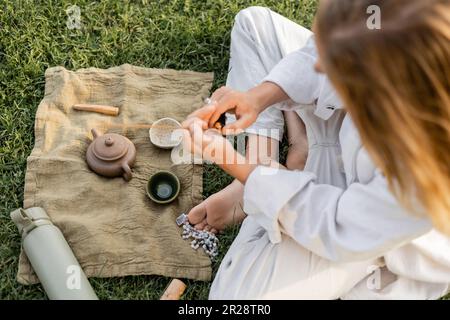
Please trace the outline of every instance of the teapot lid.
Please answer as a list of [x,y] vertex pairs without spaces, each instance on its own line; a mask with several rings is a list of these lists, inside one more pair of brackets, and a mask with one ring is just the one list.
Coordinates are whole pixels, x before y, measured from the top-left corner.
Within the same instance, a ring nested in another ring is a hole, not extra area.
[[125,138],[121,135],[112,133],[108,133],[98,137],[94,140],[93,144],[93,152],[96,157],[102,160],[109,161],[113,161],[118,159],[122,157],[126,154],[128,150],[129,144]]

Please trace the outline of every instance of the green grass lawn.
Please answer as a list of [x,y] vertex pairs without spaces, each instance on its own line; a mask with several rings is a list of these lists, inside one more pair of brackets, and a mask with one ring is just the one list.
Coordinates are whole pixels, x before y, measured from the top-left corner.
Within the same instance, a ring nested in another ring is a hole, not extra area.
[[[49,67],[60,65],[72,70],[89,67],[107,68],[127,63],[143,67],[183,69],[215,72],[214,89],[225,83],[229,54],[229,38],[234,16],[240,10],[252,5],[264,5],[306,26],[310,27],[316,7],[316,0],[225,1],[221,0],[119,1],[104,1],[100,3],[92,1],[29,1],[8,0],[0,2],[0,299],[45,299],[45,294],[40,286],[22,286],[15,281],[20,247],[20,238],[9,216],[10,211],[22,205],[26,159],[32,149],[34,141],[33,130],[35,111],[44,94],[44,71]],[[101,299],[158,299],[171,279],[154,276],[138,276],[109,279],[90,279],[95,291]],[[204,197],[221,189],[232,180],[215,166],[206,166],[204,176]],[[210,283],[188,281],[188,288],[183,298],[188,299],[206,299]],[[73,4],[80,6],[82,30],[69,30],[66,25],[67,18],[66,9]],[[222,238],[222,255],[237,232],[236,228],[227,231]],[[214,271],[219,266],[215,262]]]

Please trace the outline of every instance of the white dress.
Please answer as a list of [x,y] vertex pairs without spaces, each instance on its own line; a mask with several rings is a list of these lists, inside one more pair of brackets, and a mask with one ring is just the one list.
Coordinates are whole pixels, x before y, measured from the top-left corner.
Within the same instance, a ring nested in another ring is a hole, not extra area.
[[[391,299],[436,299],[450,291],[450,239],[434,230],[425,213],[413,214],[401,206],[389,190],[385,179],[373,163],[362,145],[357,131],[325,76],[316,73],[312,70],[316,55],[312,33],[266,8],[254,7],[239,12],[232,33],[230,69],[227,85],[239,90],[246,90],[263,81],[271,81],[281,86],[295,103],[294,108],[305,122],[310,150],[304,171],[291,171],[257,167],[248,178],[244,193],[244,210],[248,215],[241,227],[240,231],[223,260],[211,287],[210,295],[211,299]],[[277,128],[276,134],[267,134],[280,140],[283,128],[283,117],[280,109],[293,107],[282,104],[267,109],[247,132],[256,133],[258,129]],[[234,121],[230,114],[227,121]]]

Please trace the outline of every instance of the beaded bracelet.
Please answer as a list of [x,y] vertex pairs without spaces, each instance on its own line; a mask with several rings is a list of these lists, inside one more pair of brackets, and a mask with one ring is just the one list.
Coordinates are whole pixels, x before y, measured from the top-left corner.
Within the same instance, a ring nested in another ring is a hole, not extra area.
[[219,241],[215,234],[211,232],[202,230],[198,230],[194,228],[194,226],[190,224],[187,215],[183,212],[176,220],[177,225],[183,228],[182,238],[185,240],[192,238],[191,244],[191,248],[195,250],[201,247],[208,256],[213,259],[218,255],[218,251]]

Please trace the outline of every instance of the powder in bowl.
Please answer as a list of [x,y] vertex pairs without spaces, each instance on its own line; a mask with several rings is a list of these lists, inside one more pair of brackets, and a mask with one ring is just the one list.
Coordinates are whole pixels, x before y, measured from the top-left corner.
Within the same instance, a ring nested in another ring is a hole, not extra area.
[[149,131],[150,141],[156,146],[166,149],[170,149],[180,144],[182,140],[181,130],[175,131],[182,128],[180,123],[174,119],[170,118],[163,118],[154,122],[152,126]]

